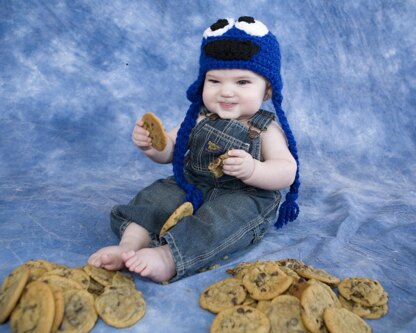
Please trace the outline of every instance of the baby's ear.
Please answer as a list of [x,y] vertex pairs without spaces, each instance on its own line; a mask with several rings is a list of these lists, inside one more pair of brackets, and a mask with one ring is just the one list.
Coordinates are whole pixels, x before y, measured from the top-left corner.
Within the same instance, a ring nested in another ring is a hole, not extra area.
[[265,93],[264,100],[265,101],[271,98],[272,96],[272,88],[270,83],[268,82],[267,81],[266,89]]

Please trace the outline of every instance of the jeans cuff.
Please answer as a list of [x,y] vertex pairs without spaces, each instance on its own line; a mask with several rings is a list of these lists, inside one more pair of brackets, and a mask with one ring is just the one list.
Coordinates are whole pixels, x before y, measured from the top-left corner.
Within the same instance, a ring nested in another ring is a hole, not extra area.
[[129,225],[133,222],[130,221],[126,221],[122,223],[119,228],[119,235],[121,239],[123,235],[125,230],[128,226]]
[[176,268],[176,275],[168,282],[174,282],[180,279],[184,276],[186,272],[183,261],[182,257],[175,243],[175,241],[171,234],[167,232],[161,237],[160,242],[165,243],[169,246],[172,253]]

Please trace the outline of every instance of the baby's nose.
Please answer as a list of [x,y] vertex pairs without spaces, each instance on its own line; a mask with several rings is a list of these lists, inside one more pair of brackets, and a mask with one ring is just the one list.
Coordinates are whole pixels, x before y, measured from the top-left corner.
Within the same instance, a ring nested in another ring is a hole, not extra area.
[[227,84],[223,84],[221,88],[221,95],[225,97],[229,97],[234,95],[234,91],[231,85]]

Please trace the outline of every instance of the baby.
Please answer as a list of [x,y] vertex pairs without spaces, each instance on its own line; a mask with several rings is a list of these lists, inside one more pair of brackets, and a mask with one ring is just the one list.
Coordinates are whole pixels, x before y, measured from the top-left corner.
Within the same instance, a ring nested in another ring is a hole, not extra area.
[[[193,274],[211,265],[225,256],[252,246],[260,241],[275,218],[281,197],[279,190],[290,186],[286,199],[280,208],[276,228],[296,219],[299,209],[296,202],[299,185],[298,161],[296,143],[282,108],[282,83],[280,75],[280,52],[277,40],[264,24],[250,17],[241,17],[236,21],[229,19],[220,19],[204,32],[201,48],[199,76],[186,92],[191,104],[181,125],[168,132],[168,143],[163,151],[154,150],[148,131],[144,129],[141,119],[136,122],[132,137],[134,143],[149,158],[158,163],[173,163],[174,176],[159,180],[141,191],[127,204],[114,206],[111,213],[111,225],[113,230],[121,239],[119,245],[106,247],[93,254],[88,260],[89,264],[111,270],[127,269],[157,282],[174,281]],[[185,201],[191,202],[194,208],[194,214],[186,217],[174,227],[160,236],[160,230],[170,215]],[[223,163],[223,176],[217,178],[207,169],[210,163],[227,151],[228,156]],[[262,102],[271,98],[275,109],[275,113],[260,109]],[[275,121],[276,114],[280,124]]]

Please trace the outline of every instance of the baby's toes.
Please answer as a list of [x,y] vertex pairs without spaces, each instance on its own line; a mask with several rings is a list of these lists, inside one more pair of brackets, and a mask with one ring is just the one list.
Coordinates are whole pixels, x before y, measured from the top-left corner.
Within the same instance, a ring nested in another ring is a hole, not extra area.
[[140,272],[137,272],[143,277],[149,277],[151,274],[151,269],[147,266],[143,266]]
[[139,263],[138,259],[135,257],[133,257],[129,259],[125,262],[126,267],[130,269],[130,271],[132,271],[136,268]]
[[131,266],[127,266],[127,263],[126,265],[129,269],[132,272],[136,272],[137,267],[139,266],[140,262],[136,261],[134,261],[129,265]]
[[95,254],[96,255],[92,255],[88,260],[88,264],[92,265],[96,267],[100,267],[101,263],[101,260],[99,255]]
[[106,269],[111,270],[117,269],[118,263],[117,257],[111,254],[105,254],[101,256],[101,266]]
[[127,264],[127,261],[134,257],[136,253],[134,253],[136,252],[132,250],[130,251],[121,253],[121,257],[126,264]]
[[134,272],[143,276],[145,275],[142,274],[144,270],[145,270],[147,266],[146,263],[142,262],[139,262],[137,266],[135,267]]

